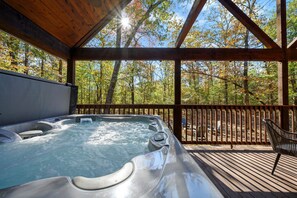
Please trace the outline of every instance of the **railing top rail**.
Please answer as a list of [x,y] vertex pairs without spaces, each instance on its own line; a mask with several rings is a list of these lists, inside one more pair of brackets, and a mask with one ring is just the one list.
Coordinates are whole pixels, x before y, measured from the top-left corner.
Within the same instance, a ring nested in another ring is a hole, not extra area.
[[233,107],[267,107],[265,108],[272,107],[270,108],[275,107],[297,107],[297,105],[210,105],[194,104],[182,104],[179,106],[186,107],[196,106],[200,107],[198,106],[205,107],[230,107],[228,108]]
[[209,108],[207,107],[214,108],[297,108],[297,105],[212,105],[192,104],[183,104],[179,105],[169,104],[79,104],[76,106],[81,107],[138,107],[143,108],[147,107],[164,108],[172,108],[175,106],[179,106],[185,108],[199,107],[204,108]]
[[173,103],[172,105],[168,104],[107,104],[78,104],[77,107],[85,108],[92,107],[103,107],[101,108],[109,107],[128,108],[134,107],[135,108],[172,108],[174,107]]

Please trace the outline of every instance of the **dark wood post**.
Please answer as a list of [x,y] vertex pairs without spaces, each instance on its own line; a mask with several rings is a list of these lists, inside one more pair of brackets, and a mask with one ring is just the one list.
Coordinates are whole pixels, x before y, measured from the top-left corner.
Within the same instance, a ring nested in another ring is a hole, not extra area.
[[174,89],[175,97],[174,116],[174,134],[179,141],[181,141],[182,137],[182,118],[181,99],[181,60],[175,60],[175,78],[174,85],[175,91]]
[[75,83],[75,60],[73,59],[67,59],[67,83],[70,83],[74,85]]
[[[277,0],[277,39],[278,43],[282,50],[283,60],[280,62],[278,62],[278,101],[280,105],[288,105],[289,103],[288,90],[288,68],[287,47],[287,41],[286,14],[286,0]],[[281,117],[281,127],[287,130],[289,129],[289,113],[287,108],[282,108]]]

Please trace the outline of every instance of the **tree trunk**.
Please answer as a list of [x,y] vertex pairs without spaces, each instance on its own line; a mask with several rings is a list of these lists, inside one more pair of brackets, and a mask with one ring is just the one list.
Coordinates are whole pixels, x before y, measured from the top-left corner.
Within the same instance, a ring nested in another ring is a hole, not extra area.
[[[115,87],[117,82],[118,74],[120,69],[121,61],[117,60],[116,62],[115,60],[114,68],[111,79],[110,84],[107,95],[106,100],[106,104],[111,104],[113,100],[113,96]],[[116,43],[116,47],[119,48],[121,47],[121,13],[117,16],[117,26]],[[106,113],[108,113],[107,111]]]
[[234,87],[235,91],[234,92],[234,100],[236,106],[238,102],[237,101],[237,87],[235,83]]
[[25,68],[24,72],[27,76],[29,73],[29,64],[28,66],[29,58],[28,60],[29,52],[29,46],[26,42],[24,47],[25,49],[24,60],[24,64]]
[[62,72],[63,68],[62,65],[63,67],[62,61],[60,58],[59,62],[58,75],[59,75],[58,80],[61,84],[63,81],[63,76]]
[[100,100],[100,104],[102,104],[102,93],[103,79],[102,80],[103,76],[103,67],[102,69],[103,65],[101,61],[100,70],[100,85],[99,94]]
[[226,106],[227,104],[228,106],[229,101],[228,100],[228,88],[227,73],[227,64],[228,66],[227,62],[224,62],[224,77],[226,80],[224,82],[224,96],[225,102],[224,100]]
[[42,57],[41,62],[41,70],[40,74],[43,79],[44,75],[44,60]]
[[[249,99],[248,76],[248,61],[244,61],[244,70],[243,75],[244,77],[243,84],[245,96],[244,97],[244,103],[245,105],[249,105],[250,103]],[[248,16],[251,18],[253,13],[253,10],[255,6],[256,0],[251,0],[247,1]],[[249,40],[250,32],[247,28],[245,34],[245,41],[244,46],[245,48],[249,48]]]
[[133,66],[132,70],[131,74],[132,72],[131,81],[131,104],[135,104],[135,93],[134,78],[134,64]]
[[[166,0],[161,0],[153,4],[152,4],[140,20],[139,20],[129,36],[127,41],[123,48],[125,48],[129,47],[132,41],[132,40],[135,36],[137,31],[144,21],[149,18],[151,12],[159,5]],[[120,69],[121,61],[115,61],[113,73],[111,79],[110,84],[107,95],[106,100],[106,104],[111,104],[113,100],[113,96],[115,87],[117,82],[118,74]],[[121,23],[120,25],[121,17],[121,11],[119,16],[118,14],[117,21],[117,31],[116,46],[117,48],[120,47],[121,41]],[[105,113],[108,113],[108,110],[106,109]]]
[[[243,79],[244,95],[245,93],[244,98],[244,103],[245,105],[249,105],[249,101],[248,84],[248,61],[244,61],[244,69],[243,73],[244,81]],[[247,28],[245,35],[245,48],[249,48],[249,31]]]
[[18,71],[18,63],[17,58],[18,46],[17,48],[15,41],[16,43],[16,39],[14,37],[10,36],[8,41],[7,44],[10,50],[9,53],[11,60],[11,64],[15,71]]

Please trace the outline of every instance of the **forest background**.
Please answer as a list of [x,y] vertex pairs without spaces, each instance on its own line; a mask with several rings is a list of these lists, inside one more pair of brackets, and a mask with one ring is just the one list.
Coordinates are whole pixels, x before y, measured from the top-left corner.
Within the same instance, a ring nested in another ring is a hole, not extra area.
[[[76,84],[79,88],[78,104],[174,104],[174,61],[157,61],[76,61]],[[263,104],[272,105],[278,103],[277,62],[249,61],[182,61],[182,104],[217,104],[256,105]],[[192,6],[194,0],[133,0],[130,4],[89,42],[85,47],[174,47],[179,33]],[[235,18],[216,0],[208,0],[181,47],[186,48],[264,48],[263,44]],[[34,47],[0,30],[0,69],[13,71],[65,83],[66,79],[66,62]],[[276,0],[233,0],[243,11],[276,42]],[[287,33],[289,44],[297,35],[297,0],[287,0]],[[297,62],[289,62],[289,103],[297,106]]]

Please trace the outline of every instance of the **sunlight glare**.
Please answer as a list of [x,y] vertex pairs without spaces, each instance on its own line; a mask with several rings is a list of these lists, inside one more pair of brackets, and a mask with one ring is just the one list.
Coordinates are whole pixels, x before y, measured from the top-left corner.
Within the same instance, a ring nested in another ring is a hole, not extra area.
[[130,26],[130,21],[128,17],[123,17],[121,20],[122,27],[125,28],[129,28]]

